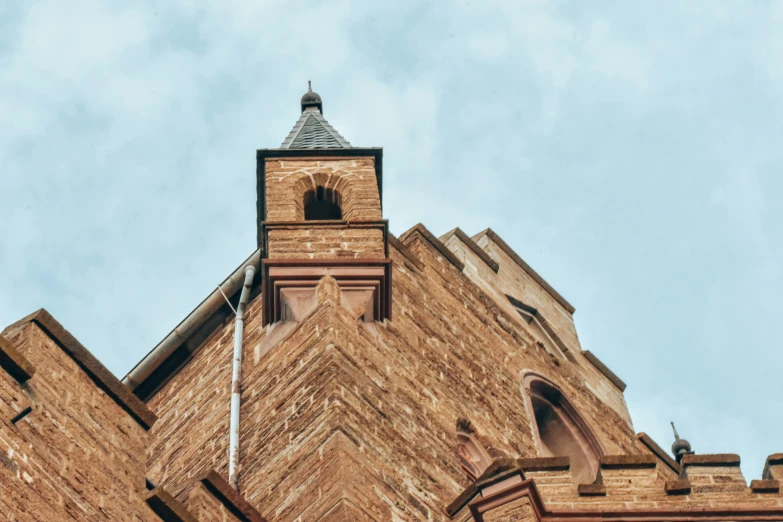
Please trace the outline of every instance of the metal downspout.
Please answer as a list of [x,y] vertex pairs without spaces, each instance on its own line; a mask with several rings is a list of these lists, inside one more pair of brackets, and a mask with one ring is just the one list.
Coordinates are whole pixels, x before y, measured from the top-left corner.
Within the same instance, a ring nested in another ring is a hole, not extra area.
[[249,299],[251,286],[255,273],[255,267],[250,265],[245,268],[245,277],[236,314],[234,332],[234,344],[232,378],[231,388],[229,450],[229,484],[237,491],[238,489],[240,408],[241,388],[241,374],[244,315],[245,308]]
[[223,295],[233,296],[242,284],[242,274],[247,266],[258,266],[261,257],[258,249],[221,284],[219,288],[214,291],[171,332],[125,376],[122,382],[134,390],[159,368],[174,351],[178,348],[213,314],[225,303]]

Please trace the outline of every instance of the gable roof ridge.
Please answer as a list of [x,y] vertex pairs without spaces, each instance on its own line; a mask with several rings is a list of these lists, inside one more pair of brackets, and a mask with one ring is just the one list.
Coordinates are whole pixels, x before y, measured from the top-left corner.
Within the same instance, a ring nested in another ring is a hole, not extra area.
[[224,505],[229,512],[242,522],[266,522],[266,519],[237,491],[218,473],[214,470],[209,470],[198,477],[196,482],[201,482],[207,489],[220,503]]
[[3,369],[20,384],[27,382],[35,373],[36,369],[29,360],[20,353],[5,337],[0,334],[0,368]]
[[436,237],[421,223],[418,223],[399,236],[399,240],[408,247],[409,239],[413,234],[417,233],[424,239],[430,243],[441,255],[461,272],[464,270],[464,263],[460,260]]
[[249,265],[259,266],[261,258],[261,248],[257,248],[254,252],[202,301],[168,334],[146,355],[134,366],[123,379],[122,383],[129,387],[135,395],[145,402],[162,386],[161,382],[156,383],[151,390],[146,390],[142,394],[138,388],[154,375],[174,353],[179,348],[184,344],[222,307],[227,307],[223,293],[230,298],[241,289],[243,281],[245,268]]
[[389,231],[388,236],[389,245],[393,247],[399,251],[416,269],[420,270],[424,268],[423,262],[411,252],[409,248],[404,244],[395,236]]
[[560,304],[567,311],[571,314],[575,313],[575,308],[541,276],[516,253],[501,237],[490,228],[488,228],[474,235],[471,239],[477,242],[482,235],[486,235],[492,241],[521,268],[526,272]]
[[162,519],[167,522],[198,522],[196,518],[186,509],[184,505],[166,490],[162,487],[157,487],[147,494],[145,501],[152,511]]

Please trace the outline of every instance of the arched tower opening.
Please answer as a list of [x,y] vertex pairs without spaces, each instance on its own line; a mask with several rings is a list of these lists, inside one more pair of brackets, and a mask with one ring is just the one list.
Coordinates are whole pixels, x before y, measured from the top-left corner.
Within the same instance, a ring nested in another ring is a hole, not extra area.
[[342,220],[342,207],[340,194],[334,189],[319,186],[305,193],[304,200],[305,221],[318,220]]

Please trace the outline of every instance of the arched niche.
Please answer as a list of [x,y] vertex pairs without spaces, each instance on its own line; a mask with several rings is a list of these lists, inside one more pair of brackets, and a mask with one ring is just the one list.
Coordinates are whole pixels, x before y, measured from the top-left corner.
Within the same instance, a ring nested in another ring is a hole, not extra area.
[[601,451],[600,445],[587,424],[557,386],[543,377],[535,374],[528,374],[523,380],[523,388],[527,399],[537,445],[541,456],[566,456],[570,458],[572,476],[579,483],[590,483],[596,478]]
[[460,417],[457,422],[456,451],[461,466],[471,480],[474,481],[478,479],[490,465],[492,461],[490,456],[480,441],[476,432],[469,420]]

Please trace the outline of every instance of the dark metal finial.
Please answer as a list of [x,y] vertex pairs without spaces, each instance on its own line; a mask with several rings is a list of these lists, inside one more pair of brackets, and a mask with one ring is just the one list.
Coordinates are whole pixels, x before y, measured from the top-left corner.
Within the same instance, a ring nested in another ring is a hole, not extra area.
[[316,93],[312,91],[311,81],[308,80],[308,91],[302,96],[301,101],[301,108],[303,113],[308,107],[313,107],[317,108],[319,112],[323,113],[323,107],[321,97]]
[[674,456],[678,463],[681,461],[683,456],[687,454],[693,454],[692,448],[689,442],[685,439],[681,439],[672,421],[671,424],[674,434],[675,440],[672,446],[672,452]]

